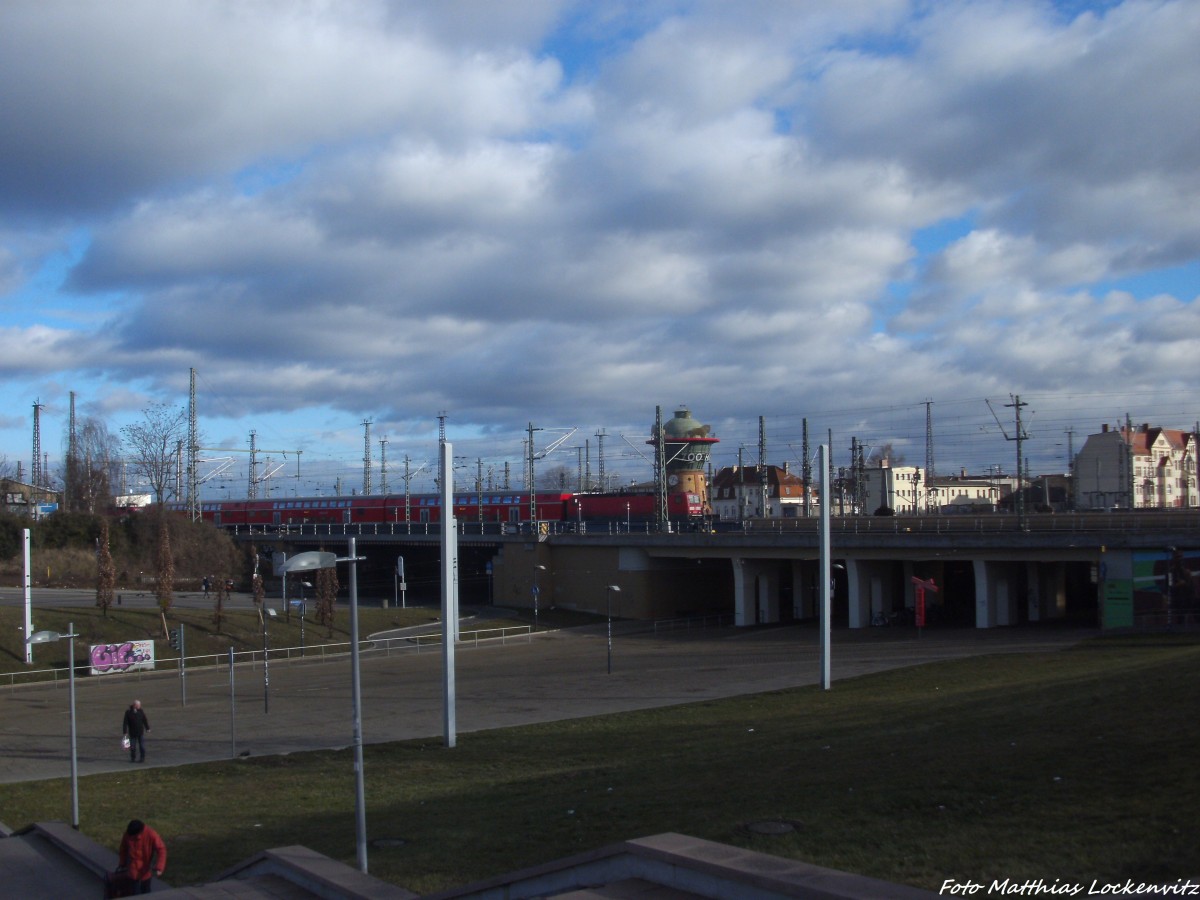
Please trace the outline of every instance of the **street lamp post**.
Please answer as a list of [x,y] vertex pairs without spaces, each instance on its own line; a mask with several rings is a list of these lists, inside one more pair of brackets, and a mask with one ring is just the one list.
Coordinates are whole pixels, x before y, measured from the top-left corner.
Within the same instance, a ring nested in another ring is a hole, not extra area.
[[353,746],[356,793],[356,842],[358,869],[366,875],[368,869],[365,809],[365,784],[362,729],[359,630],[358,612],[356,539],[352,537],[348,539],[348,556],[345,561],[350,562],[349,584],[351,621],[352,691],[353,721]]
[[306,608],[306,601],[305,588],[312,588],[313,584],[305,581],[301,578],[300,589],[300,628],[301,656],[305,656],[306,647],[305,630]]
[[50,631],[41,631],[33,633],[25,642],[29,645],[52,642],[67,638],[69,642],[69,701],[70,723],[70,767],[71,789],[71,824],[73,829],[79,830],[79,810],[78,787],[76,712],[74,640],[76,636],[72,621],[67,634]]
[[340,558],[330,551],[310,551],[297,554],[285,562],[280,571],[297,572],[333,567],[339,562],[350,562],[349,592],[351,623],[351,681],[353,732],[352,736],[356,795],[355,801],[356,845],[358,869],[365,874],[368,868],[366,837],[365,792],[363,756],[357,579],[357,567],[356,542],[354,538],[348,538],[348,556]]
[[607,673],[611,675],[612,669],[612,593],[615,592],[619,593],[621,589],[616,585],[609,585],[606,587],[607,609]]

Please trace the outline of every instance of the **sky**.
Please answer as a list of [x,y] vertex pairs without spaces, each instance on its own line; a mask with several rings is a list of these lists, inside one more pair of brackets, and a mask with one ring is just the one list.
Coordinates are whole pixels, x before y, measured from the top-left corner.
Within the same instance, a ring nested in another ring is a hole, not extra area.
[[374,486],[400,490],[406,464],[414,491],[436,466],[439,415],[465,472],[519,485],[528,426],[543,467],[603,466],[612,482],[645,478],[654,412],[687,407],[718,436],[714,464],[757,463],[761,424],[770,464],[800,466],[804,427],[845,466],[852,439],[923,465],[931,449],[938,474],[1015,467],[1017,397],[1031,471],[1065,471],[1087,434],[1123,420],[1191,430],[1200,415],[1200,4],[1192,0],[937,2],[930,0],[523,0],[519,3],[266,0],[9,0],[0,10],[0,456],[29,470],[34,403],[40,403],[41,447],[52,473],[61,465],[70,406],[118,433],[156,403],[186,407],[192,370],[206,473],[206,495],[245,496],[251,432],[268,489],[289,494],[360,490],[369,446]]

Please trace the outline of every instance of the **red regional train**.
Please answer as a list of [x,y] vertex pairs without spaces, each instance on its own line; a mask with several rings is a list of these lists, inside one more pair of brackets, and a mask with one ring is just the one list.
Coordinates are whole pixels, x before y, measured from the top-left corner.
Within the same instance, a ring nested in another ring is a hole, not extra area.
[[[316,497],[202,501],[201,518],[217,526],[231,528],[252,526],[262,528],[326,524],[389,524],[393,523],[434,524],[441,521],[441,494],[411,494],[407,498],[403,495],[369,495],[345,497]],[[644,524],[655,520],[655,495],[641,492],[597,493],[540,492],[535,495],[536,517],[539,522],[587,523],[608,522]],[[530,522],[529,492],[519,491],[455,492],[453,513],[458,521],[511,525]],[[672,522],[688,526],[700,524],[705,513],[701,496],[693,493],[671,493],[667,494],[668,517]],[[175,503],[168,506],[182,512],[185,504]]]

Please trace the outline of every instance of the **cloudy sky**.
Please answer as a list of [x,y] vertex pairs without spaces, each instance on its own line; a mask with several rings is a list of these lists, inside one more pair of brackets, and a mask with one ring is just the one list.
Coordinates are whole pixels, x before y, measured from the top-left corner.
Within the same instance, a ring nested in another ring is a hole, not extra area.
[[913,462],[925,462],[926,402],[931,400],[938,470],[1014,464],[1012,395],[1021,395],[1034,469],[1065,471],[1066,444],[1121,418],[1190,429],[1200,415],[1200,4],[1192,0],[937,2],[926,0],[522,0],[518,3],[234,0],[8,0],[0,19],[0,455],[30,465],[33,402],[42,402],[42,445],[56,469],[72,390],[78,411],[119,429],[156,401],[185,406],[192,368],[205,446],[279,451],[304,450],[290,493],[334,476],[360,480],[367,420],[377,473],[384,438],[390,471],[434,460],[439,412],[458,453],[495,471],[510,459],[516,479],[526,425],[535,424],[539,449],[577,427],[550,461],[574,467],[586,438],[593,458],[603,428],[608,474],[637,475],[655,408],[686,405],[722,439],[716,462],[756,461],[761,416],[772,462],[797,464],[805,418],[815,445],[832,434],[835,465],[855,436],[870,447],[893,442]]

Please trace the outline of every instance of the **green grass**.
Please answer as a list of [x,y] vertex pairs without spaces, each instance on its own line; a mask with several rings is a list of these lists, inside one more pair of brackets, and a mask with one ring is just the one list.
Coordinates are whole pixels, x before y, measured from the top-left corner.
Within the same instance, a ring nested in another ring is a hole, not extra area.
[[[75,653],[80,666],[86,662],[88,645],[133,640],[156,639],[155,655],[158,660],[176,659],[178,655],[162,635],[162,620],[157,609],[112,606],[105,618],[98,609],[45,607],[34,610],[34,629],[66,632],[72,623],[78,636]],[[237,652],[262,649],[262,633],[257,613],[251,610],[226,611],[220,631],[214,626],[212,609],[175,608],[167,615],[168,628],[185,625],[185,647],[188,657],[226,653],[231,645]],[[406,609],[361,608],[359,614],[360,633],[363,637],[383,630],[424,624],[438,620],[440,611],[430,607],[410,607]],[[0,608],[0,673],[25,672],[23,638],[24,610],[14,606]],[[332,636],[327,636],[327,628],[316,624],[310,607],[305,626],[305,643],[309,646],[330,643],[349,642],[350,614],[344,605],[338,607]],[[269,641],[272,648],[300,646],[300,617],[294,613],[289,620],[282,615],[269,619]],[[35,669],[67,667],[68,643],[61,641],[40,645],[35,650]]]
[[[1200,872],[1195,826],[1200,790],[1195,754],[1200,742],[1200,642],[1193,638],[1099,639],[1067,652],[1005,655],[934,664],[838,682],[830,692],[805,688],[669,708],[464,735],[452,751],[429,739],[364,748],[369,838],[400,838],[404,845],[370,850],[371,874],[423,893],[633,837],[675,831],[936,890],[945,878],[1168,881]],[[86,777],[81,786],[83,831],[115,847],[135,794],[138,813],[162,832],[171,849],[170,881],[177,885],[202,881],[260,849],[299,843],[354,865],[354,777],[348,752],[321,752]],[[61,817],[67,782],[0,785],[0,817],[10,825]],[[745,828],[758,820],[787,820],[797,826],[791,834],[762,837]]]
[[[113,605],[105,616],[95,607],[44,607],[34,610],[34,629],[66,632],[72,623],[79,637],[75,643],[78,665],[86,665],[88,645],[150,639],[156,640],[155,655],[158,660],[175,660],[178,656],[162,633],[162,620],[157,609]],[[257,612],[243,609],[225,613],[220,630],[214,624],[212,609],[174,608],[167,615],[168,628],[185,625],[185,647],[188,657],[225,654],[231,645],[237,652],[262,649],[262,633]],[[362,637],[386,630],[427,624],[440,619],[440,608],[425,606],[410,606],[406,608],[359,607],[359,626]],[[0,674],[25,672],[23,639],[24,611],[18,607],[0,607]],[[315,622],[313,606],[308,608],[304,636],[307,647],[350,641],[350,613],[344,602],[338,605],[332,634]],[[301,643],[300,617],[294,610],[290,619],[282,615],[269,619],[269,640],[271,648],[298,647]],[[61,641],[40,645],[35,650],[35,670],[67,667],[68,643]],[[463,630],[532,626],[532,617],[528,610],[514,611],[505,617],[463,622]],[[597,617],[565,610],[543,612],[539,619],[539,629],[566,627],[598,621]]]

